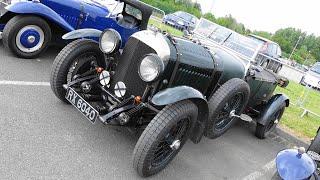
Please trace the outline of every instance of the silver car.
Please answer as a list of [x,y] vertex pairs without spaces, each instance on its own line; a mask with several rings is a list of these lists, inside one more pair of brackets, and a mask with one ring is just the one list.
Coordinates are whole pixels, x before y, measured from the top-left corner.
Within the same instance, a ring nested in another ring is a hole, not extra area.
[[320,62],[317,63],[307,72],[306,73],[302,78],[300,82],[300,84],[305,85],[307,85],[317,89],[320,89]]

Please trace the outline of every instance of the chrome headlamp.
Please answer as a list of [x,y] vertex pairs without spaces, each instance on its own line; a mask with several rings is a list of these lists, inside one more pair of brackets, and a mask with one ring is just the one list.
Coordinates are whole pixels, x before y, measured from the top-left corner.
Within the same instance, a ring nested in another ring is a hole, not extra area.
[[142,80],[146,82],[152,82],[156,80],[161,74],[164,70],[164,64],[160,57],[158,55],[154,54],[147,54],[142,60],[140,64],[139,70],[139,74]]
[[99,44],[101,51],[107,54],[110,54],[120,49],[121,43],[122,42],[121,37],[119,33],[113,29],[107,29],[102,33],[100,37]]

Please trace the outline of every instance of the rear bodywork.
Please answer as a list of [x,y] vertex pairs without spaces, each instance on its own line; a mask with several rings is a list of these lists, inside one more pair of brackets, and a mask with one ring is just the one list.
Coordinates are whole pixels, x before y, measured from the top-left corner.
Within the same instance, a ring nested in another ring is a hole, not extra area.
[[[239,34],[233,31],[202,18],[194,31],[193,38],[194,41],[198,41],[212,49],[219,49],[222,51],[232,55],[238,57],[245,67],[244,71],[245,80],[249,85],[251,90],[249,103],[245,111],[253,117],[256,117],[257,122],[266,125],[271,115],[279,109],[279,106],[285,102],[287,107],[289,104],[289,99],[284,95],[275,95],[273,94],[276,88],[283,79],[283,78],[279,76],[268,68],[266,69],[259,67],[259,57],[264,56],[261,52],[262,44],[254,40]],[[237,62],[231,62],[228,70],[223,70],[229,72],[233,70],[236,72],[237,68],[233,67]],[[224,64],[228,64],[230,61],[225,62],[225,58],[220,58],[224,60]],[[230,77],[225,78],[229,79]]]

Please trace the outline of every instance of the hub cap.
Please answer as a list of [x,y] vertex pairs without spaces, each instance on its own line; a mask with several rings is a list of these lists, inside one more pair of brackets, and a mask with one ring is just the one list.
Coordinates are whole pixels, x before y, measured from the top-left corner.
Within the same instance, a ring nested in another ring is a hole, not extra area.
[[171,149],[174,150],[178,150],[180,148],[181,142],[180,140],[175,140],[170,146]]
[[186,133],[189,127],[189,119],[184,119],[180,121],[168,132],[168,133],[158,144],[154,152],[152,161],[151,166],[156,167],[161,165],[167,162],[181,147],[181,142],[185,139]]
[[41,49],[44,43],[45,38],[43,30],[39,27],[35,25],[30,25],[23,27],[18,33],[16,37],[16,42],[17,48],[21,51],[25,53],[32,53],[37,51]]
[[222,130],[235,118],[231,116],[233,115],[231,114],[238,114],[243,105],[244,101],[244,96],[242,93],[238,93],[231,98],[230,99],[225,105],[222,110],[218,113],[217,119],[214,126],[215,126],[214,129],[220,131],[218,130]]

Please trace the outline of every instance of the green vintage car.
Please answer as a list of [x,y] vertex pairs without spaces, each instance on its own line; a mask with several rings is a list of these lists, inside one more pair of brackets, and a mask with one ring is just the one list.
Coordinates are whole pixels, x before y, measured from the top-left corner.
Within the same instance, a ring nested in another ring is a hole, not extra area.
[[176,156],[188,139],[198,144],[203,136],[213,139],[223,135],[239,118],[245,120],[256,120],[257,124],[256,137],[265,138],[268,133],[275,128],[285,109],[289,104],[289,99],[283,94],[273,94],[276,87],[287,84],[274,73],[254,65],[245,58],[255,53],[254,44],[248,48],[244,42],[231,38],[228,42],[230,47],[212,46],[174,36],[154,29],[134,33],[121,50],[121,36],[113,29],[107,29],[101,35],[99,44],[91,40],[80,39],[69,44],[59,53],[54,62],[51,75],[51,87],[55,95],[62,101],[73,105],[92,123],[99,121],[107,125],[119,126],[144,129],[133,151],[133,166],[139,174],[144,177],[153,175],[164,169]]

